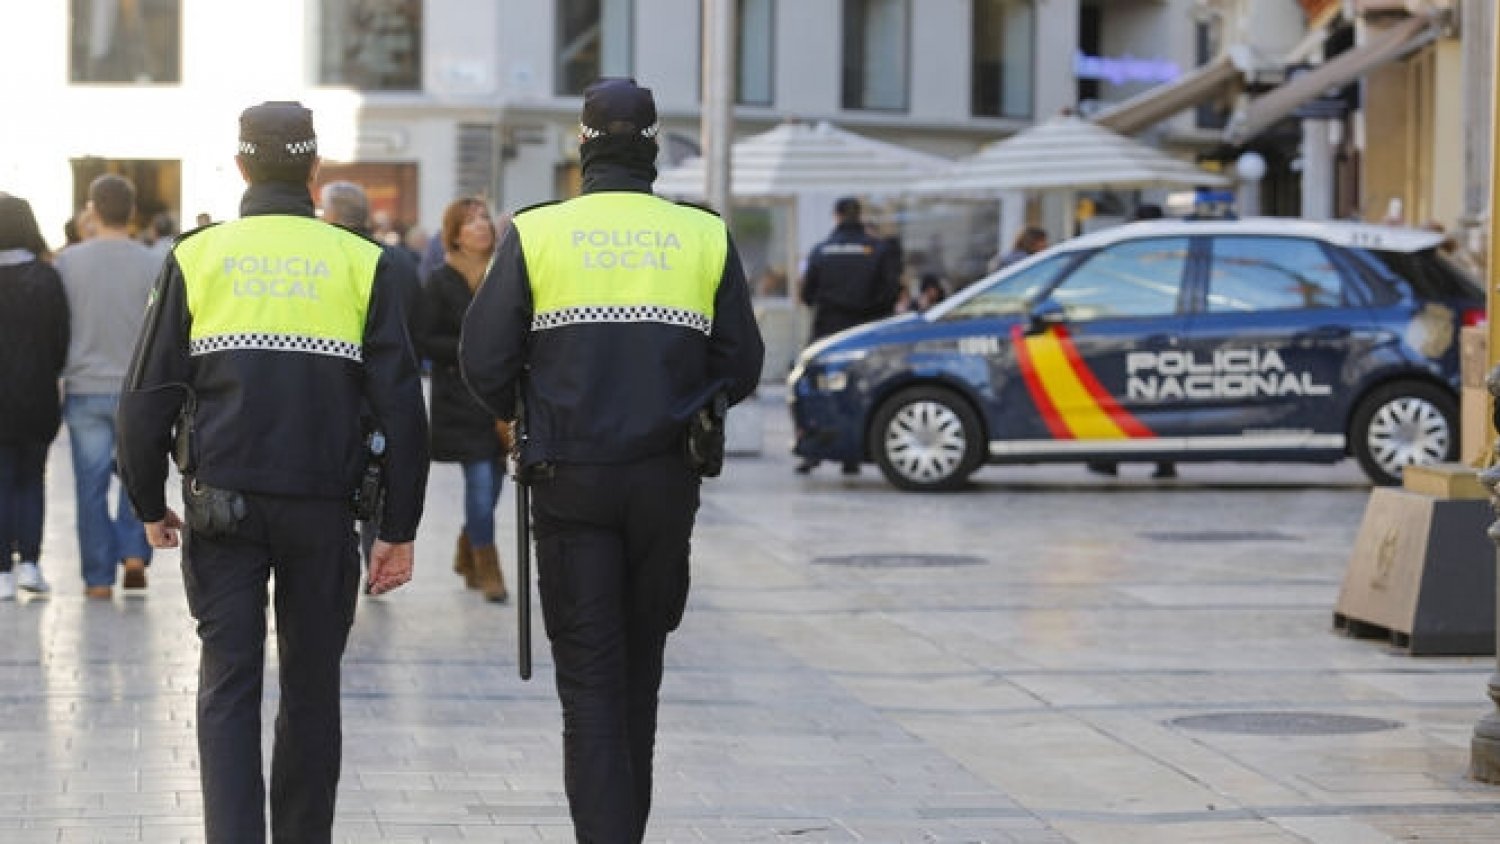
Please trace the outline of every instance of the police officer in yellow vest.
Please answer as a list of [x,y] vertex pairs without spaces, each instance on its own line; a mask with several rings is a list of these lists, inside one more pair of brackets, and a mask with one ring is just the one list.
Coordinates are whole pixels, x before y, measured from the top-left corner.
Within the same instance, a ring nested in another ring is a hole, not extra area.
[[654,197],[657,119],[652,93],[627,79],[604,79],[586,89],[581,122],[582,196],[517,214],[465,319],[459,358],[471,390],[501,418],[514,419],[521,398],[520,468],[531,482],[541,601],[564,717],[565,783],[577,839],[582,842],[637,842],[643,838],[650,806],[657,705],[666,637],[682,618],[689,585],[689,543],[699,500],[700,474],[685,456],[685,436],[695,413],[721,395],[729,405],[747,396],[757,384],[764,352],[739,257],[722,221],[711,213]]
[[311,112],[296,103],[272,102],[249,108],[240,117],[239,167],[248,184],[237,221],[202,228],[178,240],[155,286],[118,412],[120,471],[153,547],[176,547],[182,523],[163,495],[169,451],[184,475],[183,579],[201,643],[197,722],[206,834],[208,842],[264,842],[266,791],[261,762],[261,706],[268,583],[273,573],[281,694],[271,766],[271,831],[274,842],[329,842],[341,759],[340,662],[354,613],[360,573],[351,498],[369,463],[360,410],[367,405],[384,435],[387,491],[369,572],[371,591],[385,592],[408,582],[427,478],[426,421],[418,371],[405,329],[400,294],[378,244],[316,218],[309,188],[319,163]]

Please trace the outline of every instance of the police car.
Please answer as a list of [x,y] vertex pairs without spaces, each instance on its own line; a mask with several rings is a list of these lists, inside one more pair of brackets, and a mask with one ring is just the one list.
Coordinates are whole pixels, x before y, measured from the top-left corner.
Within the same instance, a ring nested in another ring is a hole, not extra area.
[[1484,320],[1483,289],[1438,253],[1440,234],[1343,222],[1251,219],[1136,223],[1070,240],[976,283],[927,312],[892,318],[825,338],[801,353],[787,382],[798,456],[831,461],[875,461],[891,484],[910,490],[955,489],[984,463],[1203,461],[1211,460],[1335,462],[1352,455],[1376,484],[1396,484],[1404,466],[1456,459],[1458,446],[1459,328]]

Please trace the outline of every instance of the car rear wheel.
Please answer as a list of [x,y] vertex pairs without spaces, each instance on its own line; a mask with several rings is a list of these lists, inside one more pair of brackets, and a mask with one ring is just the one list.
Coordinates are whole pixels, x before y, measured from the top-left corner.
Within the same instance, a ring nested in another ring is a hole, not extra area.
[[909,388],[898,393],[884,403],[876,416],[873,430],[876,460],[887,480],[900,489],[918,491],[952,490],[961,487],[982,462],[985,444],[982,428],[973,409],[958,395],[946,389],[925,386]]
[[1376,485],[1395,485],[1401,482],[1402,469],[1410,465],[1428,465],[1456,459],[1458,448],[1457,406],[1453,397],[1439,387],[1421,382],[1399,382],[1379,387],[1363,400],[1354,415],[1350,434],[1353,452],[1365,472]]

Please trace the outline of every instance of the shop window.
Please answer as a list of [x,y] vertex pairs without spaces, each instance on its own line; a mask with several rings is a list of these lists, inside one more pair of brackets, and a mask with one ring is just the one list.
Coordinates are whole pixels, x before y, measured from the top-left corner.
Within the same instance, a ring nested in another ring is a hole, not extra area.
[[774,55],[773,46],[774,0],[737,0],[737,30],[739,34],[737,85],[737,103],[768,106],[773,103]]
[[971,101],[973,116],[1029,118],[1033,113],[1035,12],[1032,0],[973,0]]
[[843,66],[842,71],[842,105],[849,109],[901,111],[907,109],[910,26],[910,0],[844,0]]
[[73,209],[82,209],[88,204],[88,189],[92,182],[101,175],[114,174],[129,179],[136,189],[136,210],[129,227],[132,233],[146,229],[157,214],[167,213],[180,221],[181,163],[177,160],[108,159],[97,157],[84,157],[70,160],[73,182]]
[[180,0],[70,0],[70,80],[75,83],[177,83],[181,81],[180,68],[181,15]]
[[419,0],[321,0],[320,34],[320,84],[352,87],[363,91],[408,91],[421,89],[423,3]]
[[632,75],[632,28],[633,0],[557,0],[557,94],[562,95],[581,95],[589,84],[601,77],[624,77]]

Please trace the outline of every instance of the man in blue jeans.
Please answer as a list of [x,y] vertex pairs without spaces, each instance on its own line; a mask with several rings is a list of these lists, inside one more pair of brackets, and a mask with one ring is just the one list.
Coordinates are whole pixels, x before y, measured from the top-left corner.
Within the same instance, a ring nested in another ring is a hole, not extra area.
[[144,317],[149,295],[164,258],[131,238],[129,228],[136,207],[134,186],[121,176],[106,174],[91,182],[88,201],[98,220],[98,235],[59,253],[56,262],[69,302],[72,334],[64,373],[65,396],[63,413],[69,432],[76,488],[77,534],[86,595],[91,598],[111,599],[118,566],[124,565],[124,588],[143,590],[152,550],[122,488],[117,494],[112,515],[109,494],[115,462],[115,414],[122,385]]

